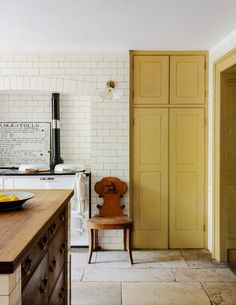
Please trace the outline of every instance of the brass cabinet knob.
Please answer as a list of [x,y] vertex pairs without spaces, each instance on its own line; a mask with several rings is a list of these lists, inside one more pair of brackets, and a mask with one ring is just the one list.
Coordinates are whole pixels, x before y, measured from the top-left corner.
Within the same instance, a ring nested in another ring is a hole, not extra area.
[[47,289],[48,285],[48,280],[47,276],[45,276],[40,285],[39,289],[41,294],[45,293]]
[[56,268],[57,262],[55,258],[56,257],[54,257],[51,264],[49,266],[49,270],[50,272],[54,272]]
[[23,262],[21,266],[22,274],[26,276],[28,276],[31,272],[32,260],[29,255],[28,257],[27,255],[27,257]]

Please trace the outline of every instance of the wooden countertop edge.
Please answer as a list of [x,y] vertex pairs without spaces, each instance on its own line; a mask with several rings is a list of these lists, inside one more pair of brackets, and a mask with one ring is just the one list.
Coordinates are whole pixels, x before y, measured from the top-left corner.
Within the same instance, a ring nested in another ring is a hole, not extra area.
[[22,257],[33,243],[35,238],[36,238],[40,235],[42,231],[44,231],[49,224],[51,219],[52,218],[61,210],[62,210],[67,202],[72,198],[74,193],[73,190],[72,191],[65,199],[61,204],[61,206],[55,211],[41,228],[33,237],[25,247],[17,256],[13,261],[0,261],[0,275],[3,274],[10,274],[14,273],[18,266],[20,265]]

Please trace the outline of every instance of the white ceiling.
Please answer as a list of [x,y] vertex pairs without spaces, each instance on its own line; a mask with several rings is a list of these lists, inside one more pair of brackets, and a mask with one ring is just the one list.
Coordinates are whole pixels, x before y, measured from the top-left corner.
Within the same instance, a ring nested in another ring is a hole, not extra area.
[[89,51],[126,51],[130,49],[209,49],[236,28],[236,0],[231,0],[0,0],[0,51],[40,51],[44,52],[53,51],[63,52]]

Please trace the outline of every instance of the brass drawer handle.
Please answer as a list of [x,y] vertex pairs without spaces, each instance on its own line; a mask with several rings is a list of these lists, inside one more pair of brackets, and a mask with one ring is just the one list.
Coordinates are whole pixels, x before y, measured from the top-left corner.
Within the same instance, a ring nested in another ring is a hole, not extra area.
[[59,294],[59,298],[64,299],[66,294],[66,291],[64,287],[62,287]]
[[53,236],[56,230],[56,223],[53,223],[50,227],[50,232]]
[[49,270],[50,272],[54,272],[56,268],[57,262],[55,258],[56,257],[54,257],[51,264],[49,266]]
[[48,279],[46,275],[40,285],[39,289],[41,294],[45,293],[47,289],[48,285]]
[[31,272],[32,260],[29,255],[28,257],[27,255],[27,257],[23,263],[22,264],[22,274],[26,276],[28,276]]
[[60,215],[60,220],[64,222],[65,220],[65,212],[62,212]]
[[46,248],[48,239],[45,233],[44,236],[40,239],[39,244],[40,249],[43,250]]
[[60,246],[59,250],[61,254],[64,253],[65,249],[65,243],[64,243]]

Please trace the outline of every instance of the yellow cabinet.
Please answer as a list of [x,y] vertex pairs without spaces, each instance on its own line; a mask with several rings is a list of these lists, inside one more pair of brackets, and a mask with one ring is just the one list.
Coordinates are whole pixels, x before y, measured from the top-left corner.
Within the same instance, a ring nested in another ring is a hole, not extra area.
[[176,109],[134,108],[134,162],[133,166],[134,172],[133,179],[134,247],[139,248],[200,248],[204,247],[204,147],[205,142],[204,119],[204,109],[198,108],[190,108],[192,109],[180,108]]
[[[205,143],[206,131],[205,125],[206,99],[206,72],[207,52],[153,52],[133,51],[131,69],[132,89],[132,116],[134,123],[131,131],[132,151],[131,157],[132,167],[132,215],[134,222],[133,247],[138,248],[205,248],[205,243],[205,183],[205,163],[206,147]],[[236,143],[236,132],[232,137],[231,141]]]
[[205,56],[188,56],[171,56],[170,59],[170,104],[205,104]]
[[139,248],[168,248],[168,109],[156,109],[152,108],[144,109],[136,108],[134,111],[134,119],[135,123],[134,128],[134,154],[133,194],[133,198],[134,204],[133,208],[134,228],[134,247]]
[[134,64],[133,95],[133,103],[136,104],[152,105],[159,104],[165,104],[169,103],[169,56],[144,56],[134,56]]
[[169,244],[170,248],[199,248],[204,247],[204,161],[204,156],[205,152],[204,145],[205,141],[204,120],[204,109],[199,108],[185,109],[187,108],[170,109],[170,190],[169,194],[170,218],[170,239]]

